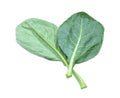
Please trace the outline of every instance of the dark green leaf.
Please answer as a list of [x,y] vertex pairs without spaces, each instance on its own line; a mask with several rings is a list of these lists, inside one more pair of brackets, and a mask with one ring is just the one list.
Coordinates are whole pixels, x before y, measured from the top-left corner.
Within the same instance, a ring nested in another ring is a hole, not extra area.
[[68,62],[69,62],[69,72],[68,72],[71,76],[71,71],[73,67],[76,63],[79,63],[84,62],[96,56],[100,49],[102,44],[103,39],[103,35],[104,29],[102,25],[94,19],[87,14],[83,12],[80,12],[73,15],[69,18],[59,27],[57,35],[58,39],[58,42],[60,47],[65,54],[66,54]]

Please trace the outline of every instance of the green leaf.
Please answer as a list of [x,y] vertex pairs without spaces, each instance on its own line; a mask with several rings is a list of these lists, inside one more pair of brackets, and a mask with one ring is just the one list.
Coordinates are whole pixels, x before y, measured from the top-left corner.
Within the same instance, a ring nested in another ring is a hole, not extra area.
[[103,35],[104,29],[102,25],[94,19],[84,12],[80,12],[73,15],[69,18],[59,27],[57,35],[58,39],[58,42],[60,47],[65,54],[66,54],[69,64],[67,76],[70,77],[72,74],[72,69],[75,64],[78,63],[84,62],[96,56],[100,49],[102,44],[103,39]]
[[23,22],[19,25],[17,26],[16,31],[16,39],[19,44],[24,48],[30,52],[37,55],[48,59],[55,60],[60,60],[59,56],[57,55],[55,51],[57,47],[56,43],[57,45],[56,34],[57,26],[56,26],[53,24],[43,20],[32,18],[30,19],[29,19]]

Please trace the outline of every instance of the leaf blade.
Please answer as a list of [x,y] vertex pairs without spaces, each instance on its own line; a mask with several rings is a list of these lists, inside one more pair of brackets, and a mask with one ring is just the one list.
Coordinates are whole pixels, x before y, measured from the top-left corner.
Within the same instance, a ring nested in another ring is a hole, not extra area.
[[31,18],[33,19],[29,19],[23,22],[19,25],[17,26],[16,31],[16,40],[18,43],[19,44],[24,48],[30,52],[34,54],[48,59],[55,60],[60,60],[60,59],[57,54],[56,56],[54,49],[55,51],[57,41],[56,38],[56,31],[57,27],[53,24],[39,19]]
[[84,12],[80,12],[73,15],[69,18],[62,24],[58,30],[57,36],[58,38],[58,42],[63,52],[67,55],[67,59],[69,63],[69,67],[68,74],[69,72],[68,76],[72,75],[71,74],[71,71],[73,67],[76,63],[79,63],[84,62],[96,56],[98,53],[101,47],[103,39],[103,35],[104,29],[102,25],[97,21],[90,16]]

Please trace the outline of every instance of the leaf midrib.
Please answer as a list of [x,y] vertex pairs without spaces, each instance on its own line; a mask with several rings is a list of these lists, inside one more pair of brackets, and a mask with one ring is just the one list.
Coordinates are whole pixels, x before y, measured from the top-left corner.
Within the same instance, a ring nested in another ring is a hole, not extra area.
[[78,49],[80,41],[81,41],[82,31],[83,33],[82,28],[82,20],[81,18],[80,25],[81,23],[80,28],[80,34],[76,45],[73,52],[72,57],[71,57],[69,66],[73,66],[74,63],[74,59]]
[[71,77],[73,72],[73,68],[75,61],[74,63],[75,56],[77,52],[78,47],[81,40],[82,32],[82,20],[81,18],[80,25],[81,23],[80,28],[80,33],[77,43],[75,47],[72,55],[70,61],[68,68],[67,76],[70,77]]

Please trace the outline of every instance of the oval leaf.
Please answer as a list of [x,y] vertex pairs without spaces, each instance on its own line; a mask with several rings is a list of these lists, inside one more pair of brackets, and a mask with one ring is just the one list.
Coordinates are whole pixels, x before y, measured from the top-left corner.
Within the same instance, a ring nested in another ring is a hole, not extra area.
[[19,44],[24,48],[30,52],[37,55],[48,59],[55,60],[60,60],[58,56],[57,54],[56,56],[55,50],[57,49],[54,49],[58,46],[56,44],[57,42],[56,37],[56,33],[57,27],[53,24],[43,20],[32,18],[30,19],[29,19],[25,21],[19,25],[17,26],[16,31],[16,39]]
[[72,68],[75,63],[79,63],[84,62],[96,56],[99,51],[102,44],[103,39],[103,35],[104,29],[102,25],[94,19],[84,12],[80,12],[73,15],[69,18],[62,24],[58,30],[57,36],[58,38],[58,42],[60,47],[65,54],[66,54],[68,62]]

